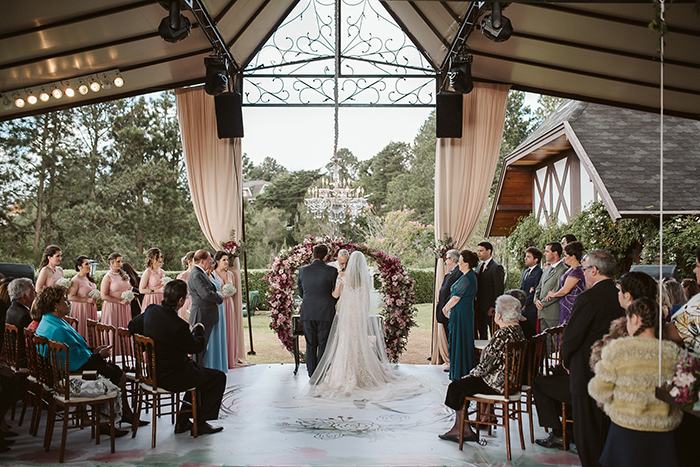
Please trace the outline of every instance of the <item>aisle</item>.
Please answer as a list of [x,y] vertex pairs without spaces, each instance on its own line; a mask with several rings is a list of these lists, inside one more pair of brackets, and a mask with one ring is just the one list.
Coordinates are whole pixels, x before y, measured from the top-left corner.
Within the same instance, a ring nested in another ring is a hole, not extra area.
[[[194,438],[186,434],[175,435],[168,416],[158,422],[157,449],[150,449],[150,426],[139,429],[137,438],[124,437],[117,440],[115,455],[109,454],[109,441],[103,437],[100,447],[90,441],[89,431],[69,430],[65,465],[91,466],[97,463],[124,466],[229,466],[444,466],[501,465],[533,466],[548,465],[580,465],[576,454],[542,448],[529,443],[529,429],[525,426],[526,450],[520,450],[516,427],[511,428],[513,461],[507,463],[503,430],[499,429],[496,437],[485,436],[486,447],[469,443],[461,453],[456,443],[439,440],[437,434],[446,431],[453,422],[451,411],[443,405],[447,376],[439,366],[419,365],[400,365],[399,372],[412,374],[431,387],[430,392],[408,400],[381,404],[366,402],[327,403],[310,405],[293,397],[303,391],[308,379],[302,366],[297,377],[292,374],[293,364],[268,364],[230,370],[220,421],[215,422],[225,427],[222,433]],[[0,463],[7,465],[57,464],[60,429],[55,432],[51,452],[45,454],[41,448],[41,439],[28,437],[26,424],[17,429],[21,435],[12,451],[0,456]],[[536,437],[544,437],[545,433],[536,427]]]

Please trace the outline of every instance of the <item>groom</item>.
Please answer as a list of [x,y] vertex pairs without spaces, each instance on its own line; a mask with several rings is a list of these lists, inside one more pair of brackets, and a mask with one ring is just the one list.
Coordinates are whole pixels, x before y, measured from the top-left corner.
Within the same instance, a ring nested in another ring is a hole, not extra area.
[[300,313],[306,342],[306,362],[309,378],[313,375],[314,371],[324,352],[335,313],[335,306],[336,300],[332,295],[338,274],[338,269],[323,263],[328,253],[328,248],[324,245],[315,245],[313,252],[314,261],[310,264],[300,268],[298,276],[298,287],[299,295],[302,300]]

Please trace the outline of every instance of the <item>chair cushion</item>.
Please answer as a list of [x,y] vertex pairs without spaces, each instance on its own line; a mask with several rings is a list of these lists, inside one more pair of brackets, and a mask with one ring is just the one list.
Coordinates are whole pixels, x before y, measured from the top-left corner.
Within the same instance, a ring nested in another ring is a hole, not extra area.
[[[152,386],[144,383],[141,383],[140,385],[142,389],[153,394],[155,392]],[[162,394],[174,394],[179,392],[169,391],[168,390],[161,388],[157,388],[157,393]],[[178,391],[181,392],[186,392],[191,391],[197,389],[194,387],[191,388],[183,391]]]
[[472,396],[470,396],[470,399],[482,399],[489,400],[497,402],[504,402],[508,401],[512,402],[516,402],[520,401],[521,393],[516,394],[512,395],[507,399],[502,395],[480,394],[475,394]]
[[112,392],[101,396],[95,397],[71,397],[70,399],[66,400],[63,394],[54,394],[55,399],[63,403],[94,403],[105,402],[116,398],[117,394],[116,392]]

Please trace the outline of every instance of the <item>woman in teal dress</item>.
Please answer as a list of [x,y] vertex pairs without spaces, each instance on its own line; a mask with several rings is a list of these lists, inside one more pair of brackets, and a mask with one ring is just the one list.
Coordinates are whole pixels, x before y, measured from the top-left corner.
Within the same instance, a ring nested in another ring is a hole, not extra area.
[[463,274],[458,281],[451,286],[451,297],[443,309],[443,313],[449,316],[449,349],[450,369],[449,376],[453,382],[468,374],[475,365],[474,330],[474,300],[477,290],[477,282],[474,268],[478,262],[478,257],[474,252],[467,250],[462,250],[458,264],[460,270]]
[[[228,351],[226,333],[226,319],[224,302],[218,306],[219,322],[213,326],[210,338],[204,356],[204,366],[207,368],[218,369],[225,373],[228,373]],[[222,284],[214,273],[210,277],[216,288],[217,292],[221,293]],[[214,268],[217,266],[214,263]]]

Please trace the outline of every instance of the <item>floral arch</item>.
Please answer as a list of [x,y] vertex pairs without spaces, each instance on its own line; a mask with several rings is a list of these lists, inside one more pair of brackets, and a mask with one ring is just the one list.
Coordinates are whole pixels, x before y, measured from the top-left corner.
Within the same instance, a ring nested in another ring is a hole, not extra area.
[[329,237],[316,238],[309,236],[302,243],[281,252],[271,265],[271,272],[264,277],[270,283],[266,294],[267,302],[271,309],[271,321],[270,326],[277,334],[283,345],[290,351],[292,350],[292,317],[294,310],[293,294],[297,288],[297,273],[300,267],[310,263],[312,259],[314,245],[323,244],[328,246],[330,254],[335,256],[340,249],[346,249],[350,252],[360,251],[369,259],[377,263],[380,276],[381,290],[384,297],[384,308],[380,311],[384,319],[387,356],[391,362],[397,362],[401,353],[405,350],[410,328],[416,325],[414,315],[416,311],[415,304],[414,281],[408,278],[407,274],[397,257],[393,257],[379,250],[364,245],[348,242],[342,237],[333,238]]

